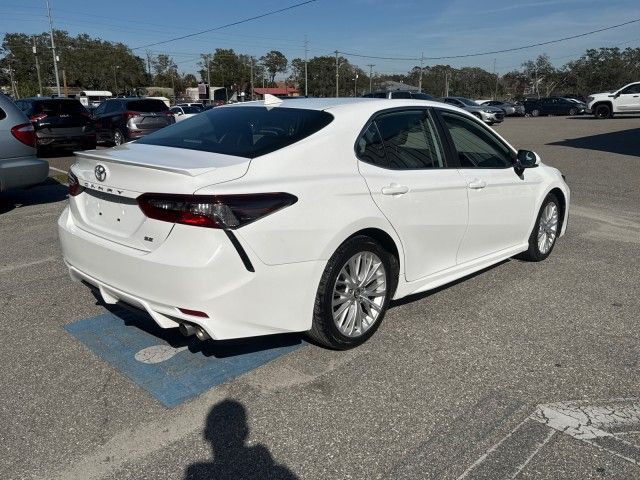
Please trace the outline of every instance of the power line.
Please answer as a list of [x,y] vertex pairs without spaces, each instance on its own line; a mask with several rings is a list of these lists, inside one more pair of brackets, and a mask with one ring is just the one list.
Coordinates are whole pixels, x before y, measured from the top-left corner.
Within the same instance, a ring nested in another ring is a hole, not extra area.
[[138,47],[132,48],[132,50],[136,50],[168,43],[175,41],[184,39],[226,28],[255,20],[287,11],[318,1],[316,0],[307,0],[302,2],[280,9],[267,12],[262,14],[247,18],[220,26],[205,30],[181,36],[166,40],[145,45]]
[[[475,53],[459,55],[432,57],[424,57],[424,60],[435,60],[454,59],[465,58],[517,51],[561,42],[573,39],[579,38],[628,25],[640,22],[640,17],[626,22],[575,35],[565,37],[558,39],[512,48],[493,51]],[[340,54],[348,56],[371,59],[405,61],[420,61],[421,57],[414,58],[402,57],[388,57],[368,55],[339,51]]]

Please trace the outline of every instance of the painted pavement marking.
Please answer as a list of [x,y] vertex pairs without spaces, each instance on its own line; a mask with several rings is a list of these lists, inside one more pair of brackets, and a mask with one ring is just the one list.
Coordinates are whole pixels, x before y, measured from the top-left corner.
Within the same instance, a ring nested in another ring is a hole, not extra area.
[[621,437],[638,431],[640,424],[640,400],[636,398],[602,401],[574,401],[550,403],[538,405],[533,413],[517,425],[469,466],[457,479],[501,478],[514,480],[552,438],[558,432],[562,433],[601,449],[640,468],[640,446]]
[[226,382],[305,345],[300,335],[295,334],[253,338],[230,342],[201,342],[193,337],[185,338],[175,329],[166,330],[159,327],[149,318],[117,307],[110,313],[78,321],[65,326],[66,330],[101,358],[130,378],[134,383],[151,394],[166,407],[172,408],[196,396],[213,387]]

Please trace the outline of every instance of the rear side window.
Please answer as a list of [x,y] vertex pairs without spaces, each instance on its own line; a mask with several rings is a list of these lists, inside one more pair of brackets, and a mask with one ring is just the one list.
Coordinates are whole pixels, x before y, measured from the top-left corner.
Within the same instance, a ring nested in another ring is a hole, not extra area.
[[165,103],[161,100],[153,99],[145,99],[141,100],[128,101],[127,105],[127,109],[131,111],[142,112],[148,112],[152,113],[157,112],[164,112],[168,110],[168,108]]
[[323,111],[281,107],[271,108],[252,106],[213,108],[194,117],[187,122],[181,122],[158,131],[137,141],[138,143],[190,149],[249,158],[253,158],[276,151],[299,141],[326,127],[333,119],[332,115]]
[[443,167],[443,160],[441,150],[435,128],[427,110],[409,110],[383,114],[376,119],[377,126],[383,140],[390,169],[412,169],[439,168]]

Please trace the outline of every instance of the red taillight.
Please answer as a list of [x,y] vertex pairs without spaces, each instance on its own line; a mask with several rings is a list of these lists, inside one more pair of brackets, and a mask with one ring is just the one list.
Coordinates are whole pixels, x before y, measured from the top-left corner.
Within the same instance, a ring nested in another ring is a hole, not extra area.
[[140,196],[137,200],[140,207],[147,217],[163,221],[202,227],[231,230],[239,228],[296,202],[298,198],[288,193],[267,193],[236,195],[217,195],[213,196],[161,194],[148,193]]
[[76,196],[80,194],[85,189],[80,184],[78,179],[69,169],[68,176],[68,192],[70,196]]
[[36,140],[35,129],[31,123],[25,123],[23,124],[17,125],[11,128],[11,132],[14,137],[22,143],[32,147],[36,147]]
[[198,317],[204,318],[208,318],[208,315],[204,312],[189,309],[183,308],[178,308],[179,311],[185,314]]
[[139,112],[130,111],[126,111],[122,113],[125,120],[126,121],[132,118],[139,116]]
[[45,119],[48,115],[45,113],[40,113],[38,114],[34,114],[29,117],[30,120],[34,122]]

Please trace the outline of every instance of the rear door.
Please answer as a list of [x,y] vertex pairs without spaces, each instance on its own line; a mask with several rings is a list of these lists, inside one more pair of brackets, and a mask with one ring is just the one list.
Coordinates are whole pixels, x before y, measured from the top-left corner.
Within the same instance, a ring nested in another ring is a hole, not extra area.
[[459,173],[463,176],[468,197],[469,209],[468,225],[457,256],[457,263],[464,263],[522,244],[529,236],[529,230],[534,213],[536,193],[542,180],[536,169],[527,169],[521,177],[517,175],[513,167],[512,150],[488,128],[473,119],[455,112],[440,110],[439,113],[446,131],[452,149],[459,163]]
[[357,142],[356,153],[359,159],[359,169],[368,186],[374,201],[396,231],[401,240],[405,254],[405,276],[408,281],[413,281],[456,265],[457,250],[463,237],[467,221],[467,206],[466,184],[461,174],[454,168],[448,168],[430,109],[415,108],[388,111],[378,115],[367,125]]

